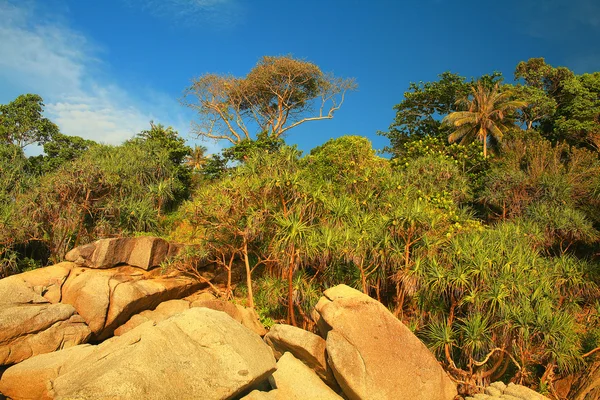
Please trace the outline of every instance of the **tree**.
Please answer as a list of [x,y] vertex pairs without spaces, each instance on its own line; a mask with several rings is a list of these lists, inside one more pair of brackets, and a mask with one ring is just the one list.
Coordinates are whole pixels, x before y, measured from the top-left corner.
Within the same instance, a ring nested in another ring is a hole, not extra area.
[[408,91],[405,92],[403,101],[393,107],[396,111],[395,121],[390,125],[389,132],[379,132],[388,137],[391,143],[391,150],[396,153],[406,142],[432,136],[447,136],[438,117],[457,110],[456,105],[457,100],[467,95],[469,91],[469,85],[463,77],[448,71],[439,75],[439,81],[429,82],[410,83]]
[[87,140],[77,136],[70,136],[57,132],[52,135],[47,142],[44,143],[43,147],[45,155],[41,155],[34,157],[30,157],[29,160],[35,170],[36,169],[41,173],[52,172],[65,163],[72,161],[79,157],[92,146],[98,144],[91,140]]
[[278,138],[290,129],[309,121],[331,119],[343,104],[346,92],[356,88],[355,80],[338,78],[324,73],[315,64],[287,56],[264,56],[246,77],[240,78],[226,75],[206,74],[194,80],[192,86],[187,89],[184,99],[184,104],[198,112],[199,120],[195,125],[195,130],[198,136],[219,140],[224,140],[237,145],[245,139],[252,139],[255,134],[264,133],[270,137]]
[[[186,162],[191,154],[192,150],[172,127],[166,127],[161,124],[156,124],[152,121],[150,121],[151,129],[140,132],[135,138],[125,142],[125,146],[141,147],[163,165],[163,170],[156,173],[164,180],[160,185],[154,187],[157,201],[160,206],[159,210],[171,200],[176,204],[182,200],[188,197],[191,183],[191,169]],[[167,180],[167,169],[169,176]]]
[[[404,100],[395,106],[396,114],[395,121],[391,124],[388,132],[379,132],[378,134],[388,137],[391,143],[389,150],[397,156],[404,152],[407,143],[417,140],[432,137],[441,137],[446,138],[450,132],[450,128],[442,124],[441,118],[448,114],[459,110],[457,101],[469,95],[473,79],[469,83],[465,77],[449,72],[445,72],[439,75],[439,81],[411,83],[408,90],[404,94]],[[478,80],[488,86],[493,86],[496,82],[500,82],[504,79],[500,73],[485,74]]]
[[522,124],[525,124],[527,130],[533,129],[534,124],[540,124],[553,116],[556,110],[557,106],[556,100],[547,94],[543,89],[533,86],[526,86],[518,85],[513,90],[516,97],[524,101],[528,104],[520,109],[517,118]]
[[150,121],[151,129],[142,131],[130,142],[144,142],[148,144],[153,145],[168,152],[169,160],[175,165],[183,165],[186,159],[190,154],[192,149],[185,144],[185,140],[179,136],[178,132],[171,127],[166,127],[161,124],[156,124],[152,121]]
[[192,150],[190,155],[186,158],[185,162],[192,170],[196,171],[201,169],[207,162],[208,157],[206,154],[207,150],[208,150],[206,146],[196,145]]
[[457,128],[447,137],[450,143],[460,141],[461,145],[476,140],[482,141],[484,158],[487,158],[487,146],[489,137],[496,142],[500,142],[513,121],[510,113],[516,109],[526,105],[524,101],[510,99],[513,94],[510,90],[501,91],[497,82],[490,90],[483,83],[479,83],[471,88],[471,96],[460,100],[460,102],[466,105],[467,111],[457,111],[445,116],[443,122]]
[[[554,141],[565,141],[572,145],[589,148],[598,151],[600,146],[600,72],[578,75],[565,67],[554,67],[546,63],[543,58],[533,58],[525,62],[519,63],[515,71],[515,79],[522,79],[526,84],[529,91],[524,99],[531,102],[528,108],[544,117],[540,118],[542,134]],[[545,92],[546,99],[540,92]],[[533,99],[528,95],[534,94]]]
[[58,133],[58,127],[48,119],[43,116],[44,105],[43,100],[39,95],[31,94],[19,95],[15,100],[5,105],[0,105],[0,141],[15,144],[22,148],[36,142],[42,144],[49,140],[52,136]]

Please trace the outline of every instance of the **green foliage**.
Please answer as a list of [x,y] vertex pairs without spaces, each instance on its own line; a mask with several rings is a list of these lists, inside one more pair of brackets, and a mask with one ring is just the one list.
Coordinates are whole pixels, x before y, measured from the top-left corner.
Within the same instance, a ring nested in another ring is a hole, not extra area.
[[165,128],[164,125],[151,123],[151,129],[141,132],[133,139],[125,143],[125,147],[130,144],[141,148],[152,157],[156,157],[164,167],[170,171],[158,171],[158,175],[168,176],[172,174],[172,179],[163,180],[159,187],[154,187],[154,196],[158,205],[159,211],[165,206],[173,202],[178,203],[180,200],[188,197],[190,193],[191,179],[191,168],[186,162],[188,158],[192,153],[192,149],[185,144],[185,140],[179,136],[177,132],[170,127]]
[[[254,140],[247,131],[227,130],[213,133],[235,144],[218,155],[206,156],[206,147],[189,148],[173,129],[155,125],[120,146],[105,146],[57,133],[35,139],[46,142],[46,156],[28,159],[14,137],[0,142],[0,276],[59,260],[69,248],[105,236],[155,234],[195,245],[193,252],[169,261],[164,267],[206,281],[206,270],[226,278],[224,296],[256,308],[264,325],[284,321],[310,329],[314,324],[310,312],[325,288],[344,283],[378,299],[433,350],[451,375],[472,389],[502,378],[553,392],[554,378],[579,371],[596,357],[600,334],[599,284],[600,174],[598,116],[599,73],[578,75],[567,69],[550,67],[543,59],[532,59],[517,66],[518,84],[501,86],[500,74],[487,75],[474,82],[447,72],[436,82],[412,84],[399,105],[390,133],[392,160],[378,157],[367,138],[343,135],[312,150],[308,156],[282,142],[281,134],[305,117],[309,103],[327,87],[312,64],[285,58],[266,58],[244,79],[207,75],[195,84],[194,91],[226,93],[226,102],[211,110],[223,123],[247,116],[259,133]],[[269,118],[281,103],[272,90],[282,83],[272,79],[281,68],[294,72],[293,77],[310,75],[304,84],[296,81],[286,100],[299,105],[291,120]],[[497,145],[498,152],[487,158],[482,144]],[[199,96],[201,113],[216,105]],[[340,95],[351,86],[337,86],[334,95]],[[467,138],[462,144],[446,142],[450,139]],[[224,106],[231,112],[218,117]],[[441,124],[444,116],[454,127]]]
[[503,219],[527,216],[536,220],[543,226],[563,226],[570,225],[572,229],[580,230],[581,240],[585,237],[589,240],[596,236],[591,228],[600,221],[596,208],[599,200],[597,187],[600,164],[596,155],[588,150],[572,148],[565,144],[554,145],[549,141],[534,135],[525,134],[513,138],[505,148],[503,157],[493,161],[483,185],[484,189],[478,195],[480,202],[485,205],[489,213]]
[[491,87],[486,86],[481,80],[476,86],[472,86],[470,95],[460,100],[464,105],[464,109],[450,113],[444,117],[443,123],[454,127],[447,138],[450,143],[459,142],[463,144],[470,143],[477,140],[483,143],[483,158],[487,157],[488,142],[492,145],[501,143],[504,135],[514,125],[514,110],[528,106],[523,100],[514,100],[514,92],[509,88],[501,88],[497,83]]
[[[439,81],[429,82],[410,83],[408,91],[404,93],[402,102],[394,106],[396,113],[395,121],[391,124],[388,132],[379,132],[379,134],[388,137],[392,146],[386,149],[397,156],[403,153],[405,145],[409,142],[430,137],[446,139],[451,131],[449,127],[443,125],[441,119],[445,116],[460,109],[459,100],[469,95],[473,80],[469,83],[466,78],[450,72],[445,72],[439,75]],[[495,73],[483,76],[478,80],[487,86],[492,86],[503,79],[501,74]]]
[[283,146],[284,142],[282,138],[270,136],[264,132],[259,134],[255,140],[247,139],[247,138],[232,146],[227,148],[222,151],[222,156],[228,161],[244,162],[252,154],[258,151],[263,151],[269,153],[275,152]]
[[39,95],[29,94],[25,94],[19,96],[11,102],[5,105],[0,105],[0,142],[7,144],[14,144],[21,148],[33,143],[43,144],[53,136],[58,133],[58,127],[48,119],[42,116],[44,107],[43,100]]
[[384,160],[376,156],[368,139],[358,136],[343,136],[336,139],[331,139],[324,144],[311,150],[310,154],[305,160],[311,168],[311,173],[315,175],[320,179],[324,181],[330,181],[337,184],[352,182],[363,179],[376,170],[382,168]]
[[525,94],[533,95],[536,101],[534,111],[539,116],[541,132],[547,137],[556,142],[564,141],[572,145],[589,148],[598,151],[600,147],[600,78],[599,72],[589,74],[577,75],[565,67],[553,67],[545,62],[544,58],[533,58],[525,62],[520,62],[515,71],[515,79],[524,79],[526,86],[535,89],[528,89]]
[[[51,261],[57,262],[72,247],[101,237],[138,232],[155,232],[159,229],[163,211],[168,210],[184,199],[189,188],[189,171],[179,163],[187,153],[187,148],[174,132],[167,130],[159,134],[145,134],[120,146],[93,145],[80,139],[55,135],[57,147],[50,147],[52,153],[55,149],[60,157],[47,159],[46,167],[56,161],[57,168],[38,177],[27,173],[31,161],[26,160],[18,147],[3,145],[0,150],[10,155],[6,168],[0,168],[0,177],[4,184],[0,197],[0,243],[4,248],[1,258],[8,259],[17,247],[26,247],[30,241],[40,241],[49,250]],[[75,151],[81,146],[92,146],[80,154]],[[58,159],[64,154],[65,159]],[[68,160],[71,155],[76,158]]]
[[422,139],[407,142],[404,146],[404,151],[396,158],[392,159],[392,165],[399,167],[408,166],[412,160],[425,156],[442,156],[447,158],[457,165],[460,171],[468,177],[472,182],[472,186],[475,186],[489,166],[489,161],[484,158],[480,146],[476,143],[472,143],[465,145],[460,145],[456,143],[448,144],[444,138],[434,137],[427,137]]
[[396,116],[388,132],[381,133],[389,138],[391,143],[391,150],[398,152],[406,142],[427,137],[444,137],[448,135],[440,130],[441,122],[436,116],[444,115],[457,110],[456,101],[468,94],[469,86],[465,78],[450,72],[445,72],[439,75],[440,81],[428,82],[410,83],[408,91],[404,93],[404,100],[395,106]]
[[69,136],[57,132],[50,137],[48,141],[43,144],[44,154],[34,157],[30,157],[28,161],[32,164],[32,169],[41,174],[50,172],[55,170],[62,165],[76,159],[84,154],[88,149],[97,144],[93,141],[84,139],[77,136]]
[[422,335],[434,350],[440,351],[449,346],[450,356],[459,368],[467,370],[470,363],[481,360],[497,346],[508,350],[516,360],[520,360],[523,375],[537,364],[545,365],[553,363],[562,371],[569,372],[581,366],[581,351],[579,333],[583,330],[573,315],[582,310],[581,306],[594,298],[596,286],[589,281],[590,265],[570,257],[551,259],[542,257],[534,248],[526,229],[517,224],[502,224],[495,227],[456,236],[433,256],[423,259],[418,270],[414,271],[418,284],[416,300],[421,313],[416,315],[421,322]]

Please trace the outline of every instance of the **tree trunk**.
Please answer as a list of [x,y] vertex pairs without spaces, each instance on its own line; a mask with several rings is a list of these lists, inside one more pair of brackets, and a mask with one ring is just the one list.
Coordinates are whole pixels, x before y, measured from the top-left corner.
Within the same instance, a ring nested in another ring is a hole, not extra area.
[[248,305],[250,308],[254,308],[253,292],[252,287],[251,269],[250,268],[248,256],[248,250],[247,243],[246,239],[244,239],[244,243],[243,252],[244,260],[246,271],[246,276],[248,292]]
[[[233,253],[228,264],[227,273],[227,284],[226,293],[227,291],[226,297],[228,301],[232,296],[231,284],[232,280],[232,266],[235,256]],[[223,261],[225,260],[223,256]]]
[[295,261],[295,255],[292,251],[291,261],[289,266],[288,277],[288,316],[287,323],[293,326],[297,326],[294,309],[293,292],[293,276]]
[[368,291],[367,286],[366,277],[364,269],[364,260],[361,259],[359,266],[361,277],[362,289],[363,293],[368,295]]
[[483,138],[483,151],[484,159],[487,158],[487,136],[486,134]]

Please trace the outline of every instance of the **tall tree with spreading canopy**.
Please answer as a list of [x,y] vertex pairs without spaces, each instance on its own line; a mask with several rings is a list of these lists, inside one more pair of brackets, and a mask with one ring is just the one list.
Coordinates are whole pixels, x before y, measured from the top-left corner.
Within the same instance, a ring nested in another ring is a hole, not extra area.
[[510,113],[519,108],[527,105],[524,101],[511,99],[513,94],[510,90],[500,90],[498,83],[491,88],[487,87],[481,82],[472,87],[470,96],[458,101],[465,104],[467,110],[452,112],[444,118],[443,122],[456,128],[447,138],[450,143],[460,141],[461,144],[478,140],[482,142],[484,158],[487,157],[487,145],[489,137],[496,142],[500,142],[504,134],[510,127],[513,122]]
[[33,94],[25,94],[19,96],[10,103],[4,105],[0,105],[0,141],[4,143],[11,143],[23,148],[31,144],[36,143],[43,144],[60,131],[59,128],[47,118],[43,117],[44,105],[43,100],[39,95]]
[[265,56],[258,63],[244,78],[207,73],[194,80],[191,86],[186,91],[183,103],[198,112],[199,120],[194,123],[195,132],[200,137],[228,141],[232,144],[238,144],[244,140],[251,140],[256,135],[262,133],[275,138],[281,137],[286,131],[306,122],[333,118],[335,112],[342,106],[347,92],[356,88],[355,80],[334,77],[333,75],[323,73],[319,67],[310,62],[293,58],[289,56]]

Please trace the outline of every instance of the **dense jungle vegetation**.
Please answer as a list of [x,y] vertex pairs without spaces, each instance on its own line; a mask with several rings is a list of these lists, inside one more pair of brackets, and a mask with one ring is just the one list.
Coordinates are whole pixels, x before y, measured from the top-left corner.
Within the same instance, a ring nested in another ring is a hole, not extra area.
[[[331,140],[305,154],[284,142],[284,132],[302,122],[331,118],[355,83],[325,75],[315,65],[285,57],[265,58],[244,79],[205,74],[187,90],[185,104],[198,111],[196,134],[231,142],[221,154],[207,155],[204,147],[189,148],[175,130],[156,124],[117,147],[61,134],[59,128],[43,116],[43,100],[29,93],[0,108],[0,277],[60,261],[68,249],[103,237],[150,234],[195,245],[172,265],[196,276],[199,268],[210,261],[229,276],[221,294],[256,308],[266,325],[279,320],[311,328],[311,310],[324,288],[344,282],[381,301],[426,343],[457,382],[473,385],[500,379],[517,381],[552,395],[556,380],[584,369],[594,361],[600,346],[600,72],[578,75],[566,68],[549,66],[542,58],[519,63],[509,84],[499,72],[472,79],[445,71],[437,81],[412,83],[395,109],[397,114],[388,131],[378,133],[389,138],[388,159],[372,149],[368,139],[351,135]],[[26,158],[23,148],[35,142],[43,145],[45,155]]]

